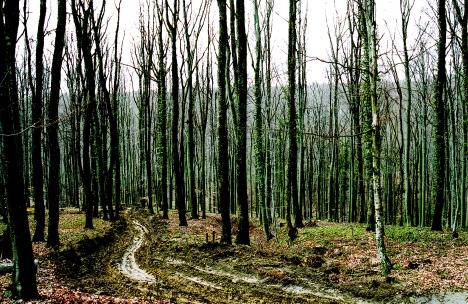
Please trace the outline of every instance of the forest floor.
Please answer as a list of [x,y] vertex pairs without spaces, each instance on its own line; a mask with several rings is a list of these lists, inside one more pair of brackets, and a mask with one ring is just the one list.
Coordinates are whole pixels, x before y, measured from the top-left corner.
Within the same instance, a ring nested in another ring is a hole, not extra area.
[[[284,225],[277,230],[275,239],[266,242],[259,222],[251,222],[251,246],[225,246],[219,244],[221,221],[220,216],[209,214],[207,219],[189,220],[189,227],[178,227],[177,213],[171,213],[170,220],[163,220],[158,216],[149,216],[146,211],[125,211],[122,222],[112,225],[100,220],[95,221],[96,229],[83,231],[84,215],[68,214],[61,215],[61,249],[52,252],[42,244],[34,244],[35,255],[39,262],[38,285],[43,298],[35,303],[376,303],[419,303],[468,302],[468,232],[461,232],[458,239],[452,240],[450,232],[432,232],[427,229],[386,226],[386,242],[389,256],[394,265],[390,277],[380,276],[373,234],[365,231],[365,226],[357,224],[339,224],[322,221],[310,223],[300,230],[298,240],[288,243]],[[0,276],[0,288],[4,289],[8,284],[9,276]],[[233,218],[233,237],[238,226]],[[9,303],[2,293],[0,302]]]

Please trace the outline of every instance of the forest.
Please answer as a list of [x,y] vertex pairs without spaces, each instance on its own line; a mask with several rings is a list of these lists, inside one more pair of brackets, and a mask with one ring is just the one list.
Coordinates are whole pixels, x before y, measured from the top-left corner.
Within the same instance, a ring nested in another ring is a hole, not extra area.
[[[468,303],[468,14],[468,0],[339,0],[335,1],[223,0],[0,0],[0,303],[112,303]],[[314,34],[317,16],[324,15],[320,39]]]

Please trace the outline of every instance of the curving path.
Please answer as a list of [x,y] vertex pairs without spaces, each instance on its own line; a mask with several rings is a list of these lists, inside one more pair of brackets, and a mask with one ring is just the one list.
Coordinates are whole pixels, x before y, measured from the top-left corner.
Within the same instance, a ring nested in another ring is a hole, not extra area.
[[146,283],[153,284],[157,282],[154,276],[153,276],[142,269],[140,267],[137,263],[135,258],[135,254],[140,248],[143,244],[145,240],[145,236],[148,232],[147,228],[142,225],[141,223],[136,220],[133,220],[134,227],[137,233],[134,237],[133,242],[126,250],[119,265],[118,264],[119,269],[123,275],[133,280]]
[[[142,269],[138,264],[135,257],[136,252],[141,249],[149,230],[137,220],[133,218],[132,222],[136,233],[130,246],[126,249],[118,266],[119,271],[125,276],[131,280],[152,286],[151,289],[163,286],[167,289],[175,289],[179,299],[184,301],[184,294],[187,301],[181,302],[192,303],[198,298],[205,303],[205,297],[215,291],[230,296],[238,294],[239,302],[256,299],[269,301],[271,300],[280,303],[292,302],[297,303],[314,303],[318,302],[333,303],[374,303],[374,300],[358,298],[334,289],[317,285],[305,278],[298,278],[303,282],[298,285],[289,284],[285,285],[272,283],[266,278],[262,278],[252,274],[232,272],[225,269],[206,266],[199,266],[182,259],[157,256],[153,257],[163,265],[161,273],[165,279],[156,280],[154,276]],[[464,292],[432,295],[413,296],[405,299],[396,298],[390,303],[397,303],[404,302],[420,304],[433,303],[468,303],[468,293]],[[183,288],[190,286],[201,286],[205,289],[196,288],[196,292],[189,288]],[[252,294],[252,299],[246,293],[254,289],[257,293]],[[222,303],[232,303],[229,300]],[[215,298],[216,301],[223,298]],[[150,289],[142,288],[147,291]]]
[[[243,285],[264,293],[266,297],[272,296],[275,298],[288,299],[301,302],[314,302],[314,299],[324,299],[336,303],[346,302],[350,303],[359,302],[352,298],[345,297],[335,290],[323,290],[313,286],[299,286],[294,285],[284,286],[277,284],[269,284],[266,278],[259,278],[253,275],[242,273],[232,273],[224,270],[207,267],[201,267],[182,260],[164,257],[154,257],[171,269],[166,279],[174,282],[174,277],[178,277],[190,284],[190,283],[207,288],[207,290],[225,292],[232,291]],[[155,286],[163,283],[163,281],[159,280],[141,268],[138,264],[135,257],[136,252],[141,248],[145,241],[145,235],[149,233],[147,228],[134,218],[132,221],[136,233],[130,246],[126,249],[118,266],[119,271],[128,278],[134,281]],[[221,283],[220,278],[231,282],[228,288]],[[196,294],[189,293],[191,297],[196,297]],[[242,293],[245,289],[241,288],[238,292]]]

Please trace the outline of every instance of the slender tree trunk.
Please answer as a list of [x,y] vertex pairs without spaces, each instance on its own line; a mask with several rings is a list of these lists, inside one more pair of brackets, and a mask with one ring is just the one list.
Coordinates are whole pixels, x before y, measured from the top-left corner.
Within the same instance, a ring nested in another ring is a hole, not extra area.
[[[463,157],[462,162],[463,166],[461,174],[462,179],[461,186],[462,192],[461,197],[461,225],[464,229],[468,224],[467,187],[466,183],[468,178],[468,169],[467,171],[468,163],[468,10],[468,0],[463,0],[463,6],[464,10],[463,15],[458,0],[453,0],[457,20],[461,27],[461,41],[462,63],[463,72],[462,75],[462,93],[463,131],[464,136],[463,139]],[[454,232],[456,228],[454,227]]]
[[[121,209],[121,163],[120,156],[119,133],[119,124],[118,120],[119,106],[119,99],[120,73],[121,69],[120,68],[121,58],[118,53],[118,44],[120,24],[121,6],[122,0],[119,0],[117,8],[117,24],[114,43],[114,60],[115,64],[114,73],[113,96],[112,98],[113,116],[111,119],[111,164],[114,163],[115,171],[114,183],[115,201],[115,218],[119,218],[119,213]],[[111,186],[109,186],[110,196],[112,193]],[[110,176],[110,184],[112,181],[112,176]]]
[[177,28],[179,4],[178,0],[174,0],[172,22],[170,26],[170,31],[172,54],[172,85],[173,107],[172,136],[172,150],[173,164],[175,175],[176,191],[176,195],[175,199],[179,215],[179,226],[187,226],[185,201],[184,184],[183,159],[184,161],[183,154],[179,150],[178,126],[179,120],[179,83],[177,53]]
[[[297,170],[297,141],[296,118],[296,106],[295,102],[296,80],[296,26],[297,0],[289,0],[289,21],[288,56],[288,75],[289,89],[288,94],[289,116],[289,151],[288,172],[286,198],[286,217],[288,229],[288,235],[291,241],[297,237],[297,227],[302,221],[300,214],[296,214],[296,209],[299,209],[298,203]],[[291,220],[291,201],[296,217],[295,221],[296,227],[293,226]]]
[[400,0],[400,5],[402,25],[403,44],[404,56],[405,79],[407,90],[407,103],[406,120],[405,149],[404,173],[405,191],[405,198],[404,198],[407,214],[406,213],[408,223],[412,225],[414,216],[410,211],[411,207],[411,189],[410,168],[411,136],[411,123],[412,91],[412,83],[410,73],[410,65],[407,44],[407,37],[408,27],[411,9],[411,5],[409,0]]
[[47,128],[49,149],[49,163],[48,198],[49,210],[48,229],[47,246],[52,247],[59,246],[59,235],[58,231],[59,215],[60,175],[60,148],[58,140],[58,109],[60,96],[61,70],[65,31],[66,21],[66,0],[57,0],[58,10],[54,55],[53,53],[51,76],[51,89],[48,110],[48,120],[49,124]]
[[86,105],[84,117],[83,134],[83,176],[82,176],[85,200],[86,204],[86,217],[85,228],[93,229],[93,209],[96,198],[94,192],[91,162],[91,133],[93,114],[96,106],[95,85],[94,71],[93,62],[91,54],[91,41],[89,35],[89,9],[85,11],[83,16],[78,12],[81,12],[81,6],[76,4],[76,0],[72,0],[72,13],[76,30],[78,45],[78,50],[82,53],[85,69],[86,97]]
[[43,110],[42,91],[43,93],[43,62],[44,40],[44,29],[46,10],[46,0],[40,0],[40,10],[39,21],[37,31],[36,56],[36,83],[35,92],[33,93],[32,108],[32,122],[35,126],[32,132],[32,179],[34,191],[35,215],[36,226],[33,241],[37,242],[41,242],[45,240],[44,231],[45,233],[45,214],[44,193],[43,189],[44,185],[43,177],[42,152],[41,142],[42,138]]
[[362,43],[362,67],[363,73],[361,90],[363,103],[362,112],[362,116],[364,147],[363,155],[364,163],[364,174],[363,178],[365,181],[365,186],[367,189],[366,197],[367,205],[367,231],[375,231],[375,214],[372,186],[372,137],[371,133],[372,127],[371,123],[372,117],[370,90],[370,74],[366,71],[370,71],[369,52],[368,30],[366,27],[365,13],[364,11],[366,0],[360,0],[360,34],[363,40]]
[[[166,84],[166,68],[165,64],[163,34],[162,32],[163,28],[163,13],[162,10],[159,14],[158,45],[158,109],[159,115],[158,119],[159,133],[159,142],[161,149],[160,161],[161,165],[161,187],[162,203],[163,219],[168,219],[168,202],[167,171],[168,167],[167,152],[167,117]],[[162,9],[158,7],[158,12]]]
[[[113,183],[113,177],[115,165],[118,154],[118,141],[117,118],[113,110],[110,93],[107,87],[106,78],[104,71],[104,61],[101,49],[101,34],[97,24],[101,24],[100,20],[96,23],[93,16],[93,28],[96,53],[99,65],[98,70],[99,84],[103,94],[103,100],[101,120],[106,116],[109,121],[110,131],[110,145],[111,149],[109,166],[107,167],[103,162],[101,165],[101,177],[102,181],[101,198],[102,202],[106,207],[109,213],[109,217],[110,221],[114,221],[115,219],[112,203]],[[101,136],[104,141],[106,138],[107,129],[104,120],[101,124],[102,129]],[[103,143],[99,146],[106,152],[101,154],[102,160],[107,159],[107,143]],[[102,5],[106,5],[104,1]]]
[[439,38],[437,45],[438,55],[437,71],[434,89],[434,116],[433,139],[434,143],[433,160],[433,170],[432,197],[432,201],[435,206],[431,230],[442,230],[442,222],[443,210],[445,203],[445,175],[446,171],[445,166],[445,132],[446,128],[444,94],[444,88],[446,81],[445,67],[446,33],[446,0],[438,0],[438,16]]
[[189,152],[188,156],[189,168],[190,190],[190,194],[191,214],[192,219],[199,219],[198,210],[198,205],[196,192],[194,163],[195,155],[194,126],[193,127],[194,108],[193,79],[192,75],[193,73],[193,52],[191,47],[190,38],[189,27],[187,17],[187,11],[186,0],[183,0],[184,12],[184,25],[185,29],[186,49],[187,54],[188,58],[187,66],[188,74],[187,78],[188,94],[188,148]]
[[378,256],[381,264],[381,270],[383,275],[388,275],[391,269],[391,263],[387,256],[384,239],[384,227],[381,178],[381,144],[380,117],[377,90],[378,73],[377,34],[375,15],[375,0],[367,0],[366,10],[367,16],[366,20],[369,48],[369,58],[370,92],[372,111],[372,175],[374,198],[376,233],[376,239]]
[[264,139],[263,137],[264,133],[262,113],[262,86],[261,65],[263,57],[262,56],[262,46],[259,16],[259,0],[254,0],[254,18],[256,38],[256,52],[254,93],[255,99],[255,157],[256,179],[256,186],[258,190],[259,205],[261,209],[260,212],[265,235],[268,241],[273,237],[270,231],[270,225],[265,198],[265,156]]
[[236,154],[236,159],[237,201],[240,208],[239,225],[236,239],[236,243],[250,245],[249,228],[249,211],[247,189],[246,150],[247,144],[247,39],[245,27],[245,13],[243,0],[236,0],[236,7],[237,44],[238,56],[238,66],[237,73],[239,82],[237,87],[238,105],[237,145]]
[[231,235],[231,226],[229,202],[229,170],[228,147],[227,120],[227,110],[225,72],[227,60],[226,51],[228,44],[227,25],[226,0],[218,0],[219,14],[219,38],[218,61],[218,133],[218,190],[220,199],[219,201],[221,210],[222,222],[222,232],[221,243],[232,244]]
[[266,166],[266,198],[267,214],[270,224],[272,221],[272,211],[271,207],[272,203],[272,165],[271,154],[272,156],[271,147],[271,123],[272,119],[271,110],[272,91],[271,78],[271,37],[272,25],[271,16],[273,9],[273,0],[268,0],[267,3],[266,24],[265,43],[265,68],[266,102],[265,107],[266,113],[266,139],[265,150],[266,154],[265,158]]
[[14,295],[24,299],[29,299],[37,296],[36,271],[33,260],[33,254],[26,208],[26,201],[22,159],[23,152],[22,145],[22,137],[20,133],[20,120],[18,104],[18,96],[16,79],[15,52],[19,21],[19,1],[7,0],[2,2],[0,9],[0,76],[3,84],[0,88],[0,110],[0,122],[3,133],[13,135],[2,137],[2,160],[6,175],[6,199],[8,210],[8,217],[11,239],[14,270],[11,277],[12,283],[11,287]]

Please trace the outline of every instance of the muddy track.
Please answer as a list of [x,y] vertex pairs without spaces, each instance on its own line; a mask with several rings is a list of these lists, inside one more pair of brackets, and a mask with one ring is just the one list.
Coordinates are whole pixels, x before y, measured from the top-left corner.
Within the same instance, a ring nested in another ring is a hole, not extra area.
[[[152,250],[148,255],[139,253],[140,250],[147,251],[156,246],[161,248],[169,244],[161,239],[145,240],[145,236],[156,235],[161,232],[147,227],[137,220],[133,220],[133,226],[136,232],[132,243],[125,251],[118,267],[122,274],[134,281],[148,284],[147,289],[155,288],[161,290],[157,285],[164,282],[166,286],[163,296],[167,296],[174,302],[231,303],[331,303],[365,303],[362,300],[340,292],[336,290],[311,283],[307,278],[296,278],[295,283],[284,284],[274,281],[270,277],[239,271],[228,265],[236,261],[226,260],[225,265],[219,264],[208,266],[201,261],[195,262],[174,251],[173,256],[159,250]],[[145,266],[140,266],[138,260]]]
[[157,283],[155,277],[149,274],[145,271],[141,269],[137,263],[135,258],[135,254],[140,248],[143,244],[145,240],[145,236],[148,232],[147,228],[140,223],[136,220],[133,220],[132,222],[137,233],[134,237],[133,242],[127,249],[124,253],[121,261],[118,265],[119,270],[123,275],[132,280],[145,283],[153,284]]
[[[373,298],[365,293],[365,286],[358,285],[350,286],[359,291],[355,293],[348,287],[329,283],[327,275],[333,274],[334,269],[327,266],[319,269],[301,266],[279,253],[270,254],[254,246],[225,246],[213,242],[205,243],[204,236],[197,240],[184,229],[176,229],[167,222],[157,217],[148,217],[145,213],[137,211],[128,211],[106,239],[85,242],[83,246],[63,251],[55,259],[57,274],[69,288],[91,293],[145,300],[149,303],[272,303],[443,303],[462,303],[468,301],[467,292],[417,296],[409,294],[398,294],[394,289],[390,289],[385,297]],[[195,222],[191,224],[206,227],[209,222]],[[218,225],[212,221],[211,225]]]

